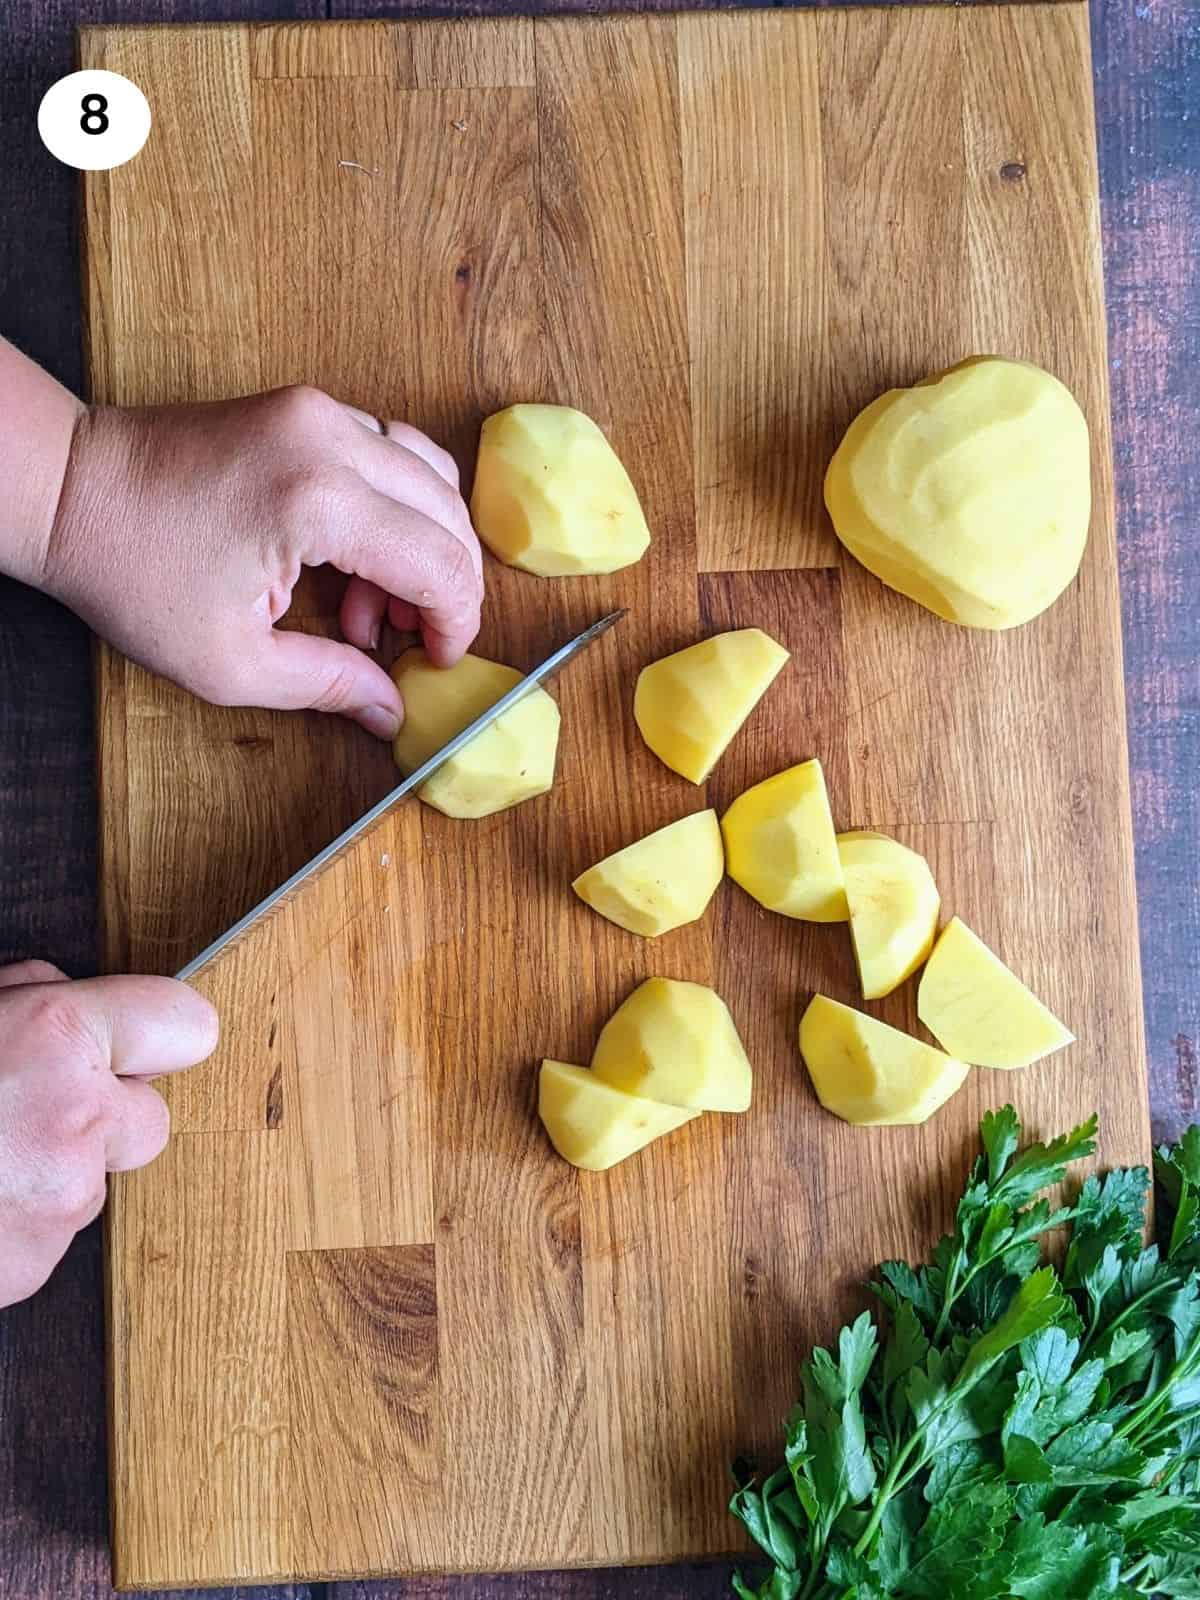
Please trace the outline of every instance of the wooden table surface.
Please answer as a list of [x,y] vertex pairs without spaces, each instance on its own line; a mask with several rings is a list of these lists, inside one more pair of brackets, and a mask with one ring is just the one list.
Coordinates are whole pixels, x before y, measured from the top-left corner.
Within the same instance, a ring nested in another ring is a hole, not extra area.
[[[1200,540],[1190,518],[1189,489],[1200,477],[1200,119],[1188,115],[1200,96],[1200,11],[1193,0],[1098,0],[1093,15],[1103,194],[1130,739],[1153,1122],[1157,1136],[1172,1136],[1197,1114],[1197,1042],[1200,1036],[1200,635]],[[105,1539],[105,1473],[98,1229],[82,1235],[50,1286],[30,1303],[0,1313],[0,1596],[5,1600],[97,1600],[111,1593]],[[81,625],[29,591],[0,583],[0,961],[38,954],[82,975],[95,966],[95,837],[89,645]],[[35,107],[46,86],[70,67],[75,22],[204,20],[401,14],[406,6],[365,0],[9,0],[0,19],[0,329],[72,386],[80,382],[78,285],[73,176],[45,154],[34,132]],[[714,1568],[283,1588],[244,1592],[300,1600],[546,1600],[552,1596],[602,1600],[611,1595],[708,1600],[728,1593],[726,1571]],[[464,0],[461,11],[506,10],[505,0]],[[534,1],[511,9],[594,9]]]

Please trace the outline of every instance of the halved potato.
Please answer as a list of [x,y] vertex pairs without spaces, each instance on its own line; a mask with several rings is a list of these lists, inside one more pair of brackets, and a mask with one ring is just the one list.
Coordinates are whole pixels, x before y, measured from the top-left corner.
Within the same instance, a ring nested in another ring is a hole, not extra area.
[[573,889],[587,904],[620,927],[645,937],[655,937],[702,916],[724,873],[724,856],[720,828],[714,811],[707,810],[683,818],[610,855],[574,880]]
[[945,1048],[976,1066],[1010,1069],[1021,1068],[1074,1041],[1074,1036],[1025,985],[957,916],[943,929],[928,960],[918,990],[918,1016]]
[[925,1121],[962,1086],[969,1066],[874,1018],[819,994],[813,997],[801,1021],[799,1039],[801,1052],[821,1105],[848,1122],[858,1126],[918,1124]]
[[722,820],[728,874],[767,909],[798,919],[820,922],[846,921],[848,912],[841,861],[820,761],[813,759],[783,771],[745,791],[730,806]]
[[489,417],[483,424],[471,503],[472,518],[480,537],[499,560],[542,577],[609,573],[638,561],[649,546],[650,535],[638,497],[626,471],[600,428],[587,415],[566,406],[519,403]]
[[616,1090],[585,1068],[549,1059],[542,1061],[539,1079],[539,1116],[556,1151],[572,1165],[587,1170],[602,1172],[699,1115],[697,1111],[671,1106]]
[[675,1106],[698,1110],[741,1112],[749,1107],[752,1090],[752,1070],[726,1005],[712,989],[695,983],[653,977],[640,985],[616,1011],[600,1034],[592,1061],[592,1071],[612,1087]]
[[638,678],[634,702],[634,717],[648,747],[670,768],[696,784],[701,784],[789,657],[789,653],[760,629],[750,628],[716,635],[645,666]]
[[[548,791],[553,785],[560,720],[557,703],[539,686],[449,761],[418,790],[420,799],[452,818],[481,818]],[[392,666],[392,675],[405,701],[405,720],[393,743],[394,760],[405,774],[412,772],[519,682],[522,674],[507,666],[469,654],[448,670],[433,666],[419,646],[404,652]]]
[[941,899],[926,859],[891,837],[871,831],[851,831],[836,836],[844,878],[852,938],[865,999],[884,997],[906,980],[930,954],[936,932]]

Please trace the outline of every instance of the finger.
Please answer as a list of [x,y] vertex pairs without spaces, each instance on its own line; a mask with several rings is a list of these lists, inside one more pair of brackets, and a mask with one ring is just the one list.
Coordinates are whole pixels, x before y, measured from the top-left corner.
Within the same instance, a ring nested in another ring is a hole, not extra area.
[[402,506],[358,479],[348,491],[347,514],[323,526],[323,553],[314,559],[332,561],[341,571],[370,580],[390,595],[410,602],[418,609],[431,656],[440,665],[450,665],[461,657],[478,632],[483,588],[462,542],[447,530],[418,511]]
[[429,464],[456,492],[460,489],[460,479],[457,463],[450,453],[418,429],[402,421],[388,420],[383,423],[383,432],[387,439],[413,453]]
[[145,1077],[186,1069],[207,1058],[217,1046],[219,1025],[213,1005],[186,984],[169,978],[145,976],[115,976],[83,980],[72,985],[72,1001],[81,1005],[90,1023],[105,1036],[112,1072],[119,1077]]
[[352,576],[344,594],[339,615],[341,631],[347,641],[361,649],[376,649],[379,643],[382,621],[388,609],[389,596],[379,586],[357,576]]
[[473,571],[482,585],[482,554],[466,505],[458,491],[456,467],[453,481],[446,475],[453,466],[452,458],[415,430],[405,428],[405,436],[420,441],[422,450],[431,453],[436,450],[443,459],[440,466],[432,464],[426,455],[388,436],[371,436],[361,429],[357,435],[352,461],[365,482],[382,495],[422,513],[455,536],[470,556]]
[[348,404],[342,402],[342,409],[351,417],[369,431],[378,435],[384,432],[384,426],[381,419],[370,413]]
[[131,1170],[146,1165],[160,1154],[169,1137],[170,1115],[165,1101],[149,1084],[133,1079],[119,1081],[111,1119],[106,1136],[105,1155],[106,1170],[114,1172]]
[[416,607],[410,602],[392,597],[388,604],[388,615],[391,626],[398,632],[417,632],[420,624],[419,614]]
[[353,645],[290,631],[272,633],[261,672],[262,704],[280,709],[312,709],[349,716],[378,738],[394,739],[403,719],[403,704],[397,687],[385,671]]
[[35,959],[31,959],[0,968],[0,988],[55,982],[69,981],[67,974],[51,963]]

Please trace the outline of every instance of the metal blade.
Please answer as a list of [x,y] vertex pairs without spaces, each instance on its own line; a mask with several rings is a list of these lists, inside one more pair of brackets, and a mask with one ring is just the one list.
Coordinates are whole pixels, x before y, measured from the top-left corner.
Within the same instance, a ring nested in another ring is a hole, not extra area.
[[558,671],[626,614],[623,608],[604,617],[555,652],[371,808],[175,974],[179,980],[189,979],[235,942],[264,917],[281,907],[303,884],[318,875],[375,826],[400,801],[419,788],[449,760],[531,692],[552,678]]

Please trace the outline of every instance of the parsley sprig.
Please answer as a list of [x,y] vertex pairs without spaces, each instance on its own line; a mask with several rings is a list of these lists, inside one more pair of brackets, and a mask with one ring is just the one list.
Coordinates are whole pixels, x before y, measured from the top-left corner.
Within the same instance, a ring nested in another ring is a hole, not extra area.
[[[1042,1192],[1060,1185],[1071,1163],[1094,1152],[1096,1118],[1048,1144],[1022,1145],[1018,1115],[1009,1106],[982,1119],[982,1143],[949,1233],[922,1267],[885,1261],[870,1286],[881,1306],[878,1322],[868,1311],[841,1331],[835,1350],[815,1349],[801,1372],[801,1398],[786,1426],[783,1465],[763,1482],[741,1475],[731,1508],[767,1556],[771,1571],[755,1586],[735,1576],[739,1600],[1097,1600],[1157,1594],[1200,1600],[1200,1127],[1157,1153],[1157,1242],[1144,1245],[1149,1172],[1138,1167],[1087,1178],[1070,1203],[1053,1208]],[[1045,1235],[1054,1228],[1068,1230],[1060,1272],[1043,1261]]]

